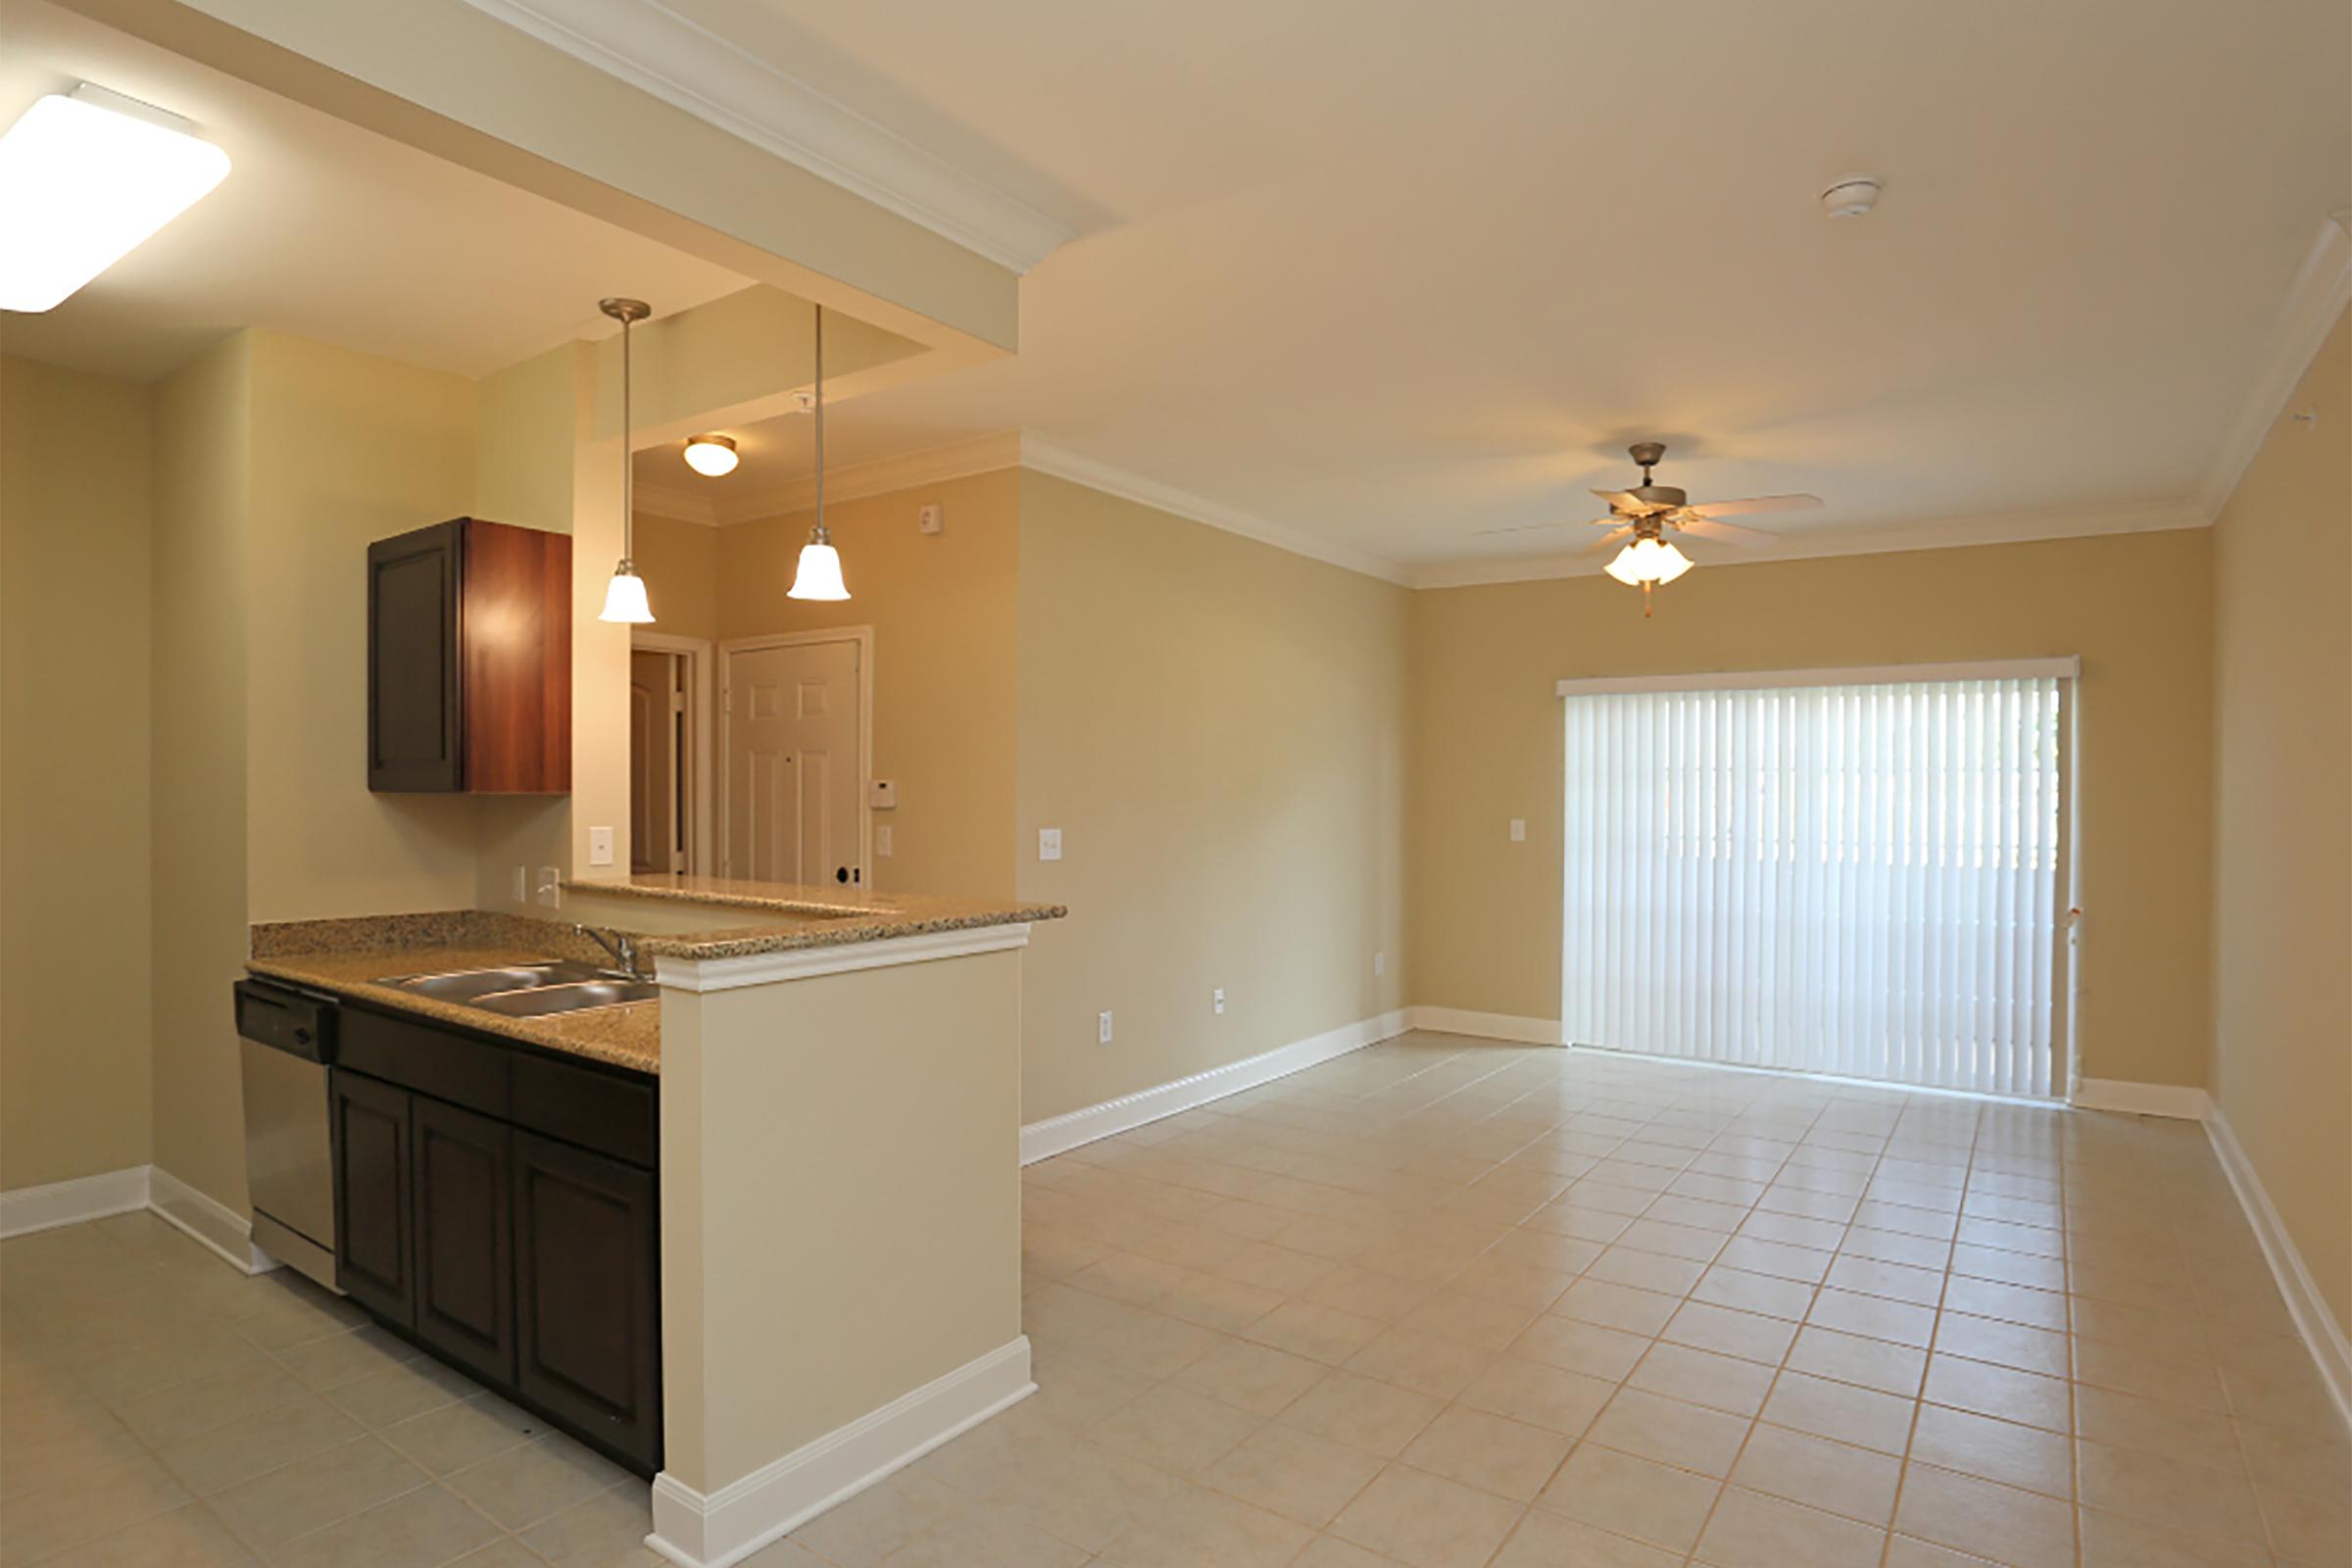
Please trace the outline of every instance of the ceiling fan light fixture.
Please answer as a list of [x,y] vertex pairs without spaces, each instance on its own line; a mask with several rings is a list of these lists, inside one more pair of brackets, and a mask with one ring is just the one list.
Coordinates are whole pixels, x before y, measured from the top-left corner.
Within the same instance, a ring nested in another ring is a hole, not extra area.
[[703,476],[717,477],[733,472],[740,461],[736,440],[721,434],[703,434],[688,439],[683,448],[683,459],[687,466]]
[[1603,570],[1614,579],[1629,586],[1672,583],[1695,564],[1673,544],[1654,537],[1642,537],[1629,542]]

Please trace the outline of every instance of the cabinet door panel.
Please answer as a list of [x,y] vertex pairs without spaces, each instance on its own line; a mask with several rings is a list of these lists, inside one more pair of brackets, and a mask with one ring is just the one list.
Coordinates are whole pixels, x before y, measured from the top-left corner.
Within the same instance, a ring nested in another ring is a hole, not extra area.
[[462,750],[460,612],[463,568],[462,518],[370,545],[368,564],[368,751],[369,789],[381,791],[458,791],[465,787]]
[[524,1133],[515,1134],[515,1228],[518,1389],[619,1457],[657,1469],[662,1457],[657,1192],[652,1173]]
[[514,1375],[512,1223],[512,1131],[503,1123],[429,1100],[414,1102],[416,1269],[416,1331],[418,1339],[457,1364],[494,1382],[512,1385]]
[[412,1099],[408,1092],[336,1068],[330,1074],[330,1132],[336,1174],[335,1193],[337,1284],[357,1302],[389,1321],[413,1329],[415,1300],[413,1253]]

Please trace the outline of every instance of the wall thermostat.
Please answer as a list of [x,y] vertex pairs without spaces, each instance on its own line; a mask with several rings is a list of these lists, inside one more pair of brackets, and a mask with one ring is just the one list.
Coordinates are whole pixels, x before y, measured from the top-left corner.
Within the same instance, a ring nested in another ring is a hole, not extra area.
[[894,809],[896,805],[895,781],[877,779],[869,781],[868,807],[875,809]]

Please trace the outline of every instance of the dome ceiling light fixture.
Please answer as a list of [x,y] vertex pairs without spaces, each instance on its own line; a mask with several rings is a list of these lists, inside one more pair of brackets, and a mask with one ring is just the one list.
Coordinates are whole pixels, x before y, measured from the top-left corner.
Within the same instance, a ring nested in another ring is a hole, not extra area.
[[601,621],[633,624],[654,623],[644,580],[636,574],[633,563],[633,464],[630,440],[632,416],[631,324],[650,317],[650,307],[642,300],[614,297],[599,301],[600,311],[621,323],[621,441],[623,551],[609,584],[604,607],[598,617]]
[[684,462],[697,472],[708,477],[719,477],[732,472],[738,466],[740,459],[735,439],[722,434],[711,433],[693,436],[684,443],[682,454]]

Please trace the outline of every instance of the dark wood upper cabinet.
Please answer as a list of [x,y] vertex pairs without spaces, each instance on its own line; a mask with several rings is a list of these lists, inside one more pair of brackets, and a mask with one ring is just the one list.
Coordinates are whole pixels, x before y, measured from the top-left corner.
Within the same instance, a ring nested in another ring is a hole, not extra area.
[[571,543],[568,535],[460,517],[378,542],[368,547],[368,787],[379,792],[564,793],[569,790],[570,725]]

